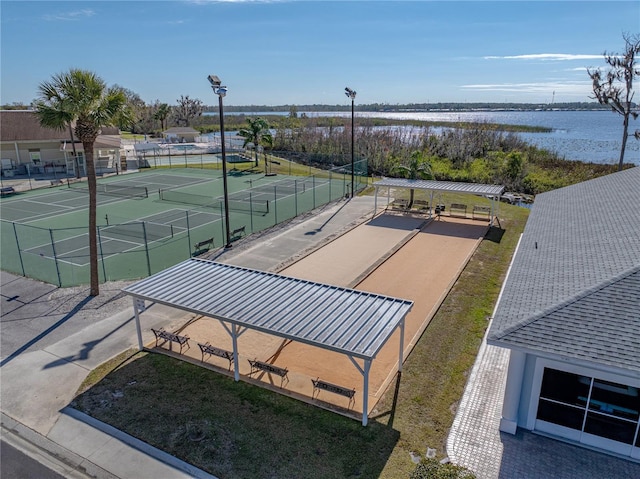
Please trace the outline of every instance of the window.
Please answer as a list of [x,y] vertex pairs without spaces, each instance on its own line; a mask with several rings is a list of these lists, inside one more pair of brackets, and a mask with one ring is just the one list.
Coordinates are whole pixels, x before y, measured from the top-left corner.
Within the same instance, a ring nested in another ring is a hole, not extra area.
[[41,166],[42,164],[40,152],[40,150],[29,150],[29,154],[31,162],[36,166]]
[[640,397],[638,388],[622,384],[549,368],[544,368],[536,419],[626,444],[639,446],[640,442],[638,435],[640,412]]

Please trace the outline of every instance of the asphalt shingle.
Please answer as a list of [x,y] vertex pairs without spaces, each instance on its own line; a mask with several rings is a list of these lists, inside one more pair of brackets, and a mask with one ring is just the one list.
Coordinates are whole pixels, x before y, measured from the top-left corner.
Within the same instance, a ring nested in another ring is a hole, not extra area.
[[539,195],[536,200],[518,249],[488,336],[489,343],[509,347],[520,348],[591,361],[636,371],[640,370],[640,168],[632,168],[624,171]]

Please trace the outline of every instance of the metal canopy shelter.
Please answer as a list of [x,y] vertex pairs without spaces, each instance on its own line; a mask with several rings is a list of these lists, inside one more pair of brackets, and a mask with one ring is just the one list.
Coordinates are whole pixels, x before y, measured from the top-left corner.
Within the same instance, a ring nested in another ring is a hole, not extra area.
[[[268,334],[296,341],[347,355],[363,376],[363,406],[362,425],[368,422],[368,399],[369,373],[372,361],[396,328],[400,327],[399,363],[398,370],[402,371],[405,318],[413,305],[412,301],[318,283],[196,258],[192,258],[129,286],[122,291],[132,296],[139,344],[139,348],[143,349],[138,300],[163,304],[177,309],[218,319],[232,338],[234,357],[234,378],[239,381],[238,347],[237,338],[248,329],[258,330]],[[355,359],[363,360],[362,367]]]
[[493,224],[495,213],[494,203],[499,200],[504,191],[505,187],[500,185],[494,185],[470,183],[428,180],[420,180],[392,178],[384,178],[380,181],[374,183],[375,190],[374,211],[377,211],[378,188],[387,187],[387,198],[389,198],[391,188],[399,188],[425,190],[431,191],[431,204],[433,204],[433,192],[446,193],[458,193],[471,194],[479,196],[484,196],[491,199],[491,204],[490,223]]

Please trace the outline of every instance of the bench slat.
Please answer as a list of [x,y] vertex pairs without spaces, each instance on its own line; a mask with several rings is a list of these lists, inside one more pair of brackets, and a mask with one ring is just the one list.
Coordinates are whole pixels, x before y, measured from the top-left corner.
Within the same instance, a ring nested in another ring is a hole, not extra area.
[[206,344],[198,343],[200,349],[202,354],[202,361],[204,362],[205,355],[211,355],[226,359],[229,361],[229,369],[231,368],[231,364],[234,359],[234,353],[223,349],[217,348],[207,343]]
[[288,369],[284,368],[278,367],[272,364],[263,362],[256,360],[248,360],[251,367],[251,374],[252,374],[259,370],[263,371],[267,373],[272,373],[277,375],[281,377],[281,388],[285,379],[289,382],[288,373]]
[[355,402],[354,396],[357,390],[348,388],[324,381],[318,378],[311,380],[313,385],[313,392],[312,397],[316,399],[320,391],[326,391],[346,397],[349,399],[349,410]]
[[158,341],[161,339],[165,341],[169,341],[170,350],[172,350],[172,345],[174,342],[180,344],[180,353],[182,353],[183,348],[186,344],[187,349],[191,348],[190,347],[189,340],[189,336],[182,336],[166,331],[162,328],[158,330],[151,328],[156,338],[156,348],[158,345]]

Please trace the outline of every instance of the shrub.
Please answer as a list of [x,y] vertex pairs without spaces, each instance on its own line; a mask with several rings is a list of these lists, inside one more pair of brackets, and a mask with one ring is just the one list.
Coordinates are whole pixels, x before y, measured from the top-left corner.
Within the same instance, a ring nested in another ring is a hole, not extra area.
[[477,479],[474,473],[463,467],[449,463],[441,464],[437,459],[423,459],[417,466],[411,475],[409,479]]

